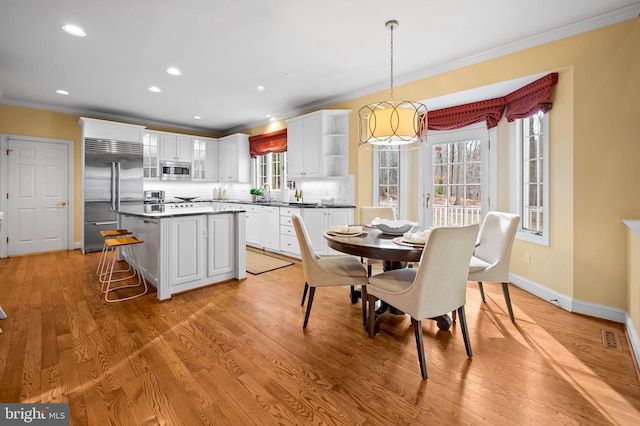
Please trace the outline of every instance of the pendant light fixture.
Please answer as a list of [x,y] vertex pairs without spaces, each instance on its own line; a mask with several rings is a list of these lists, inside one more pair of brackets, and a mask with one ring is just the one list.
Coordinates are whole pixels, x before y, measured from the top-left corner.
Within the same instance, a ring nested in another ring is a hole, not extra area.
[[390,100],[378,102],[364,106],[359,110],[360,132],[359,148],[375,150],[394,149],[407,150],[419,148],[426,145],[427,123],[427,109],[424,104],[412,101],[393,100],[393,31],[398,25],[397,20],[390,20],[385,24],[391,33],[391,59]]

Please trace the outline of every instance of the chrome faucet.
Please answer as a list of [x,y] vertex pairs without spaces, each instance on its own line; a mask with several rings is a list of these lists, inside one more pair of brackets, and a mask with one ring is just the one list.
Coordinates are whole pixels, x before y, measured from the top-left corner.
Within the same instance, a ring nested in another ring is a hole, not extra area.
[[271,201],[271,188],[269,184],[268,183],[264,183],[262,186],[261,190],[264,190],[265,188],[265,186],[268,190],[268,196],[266,200],[267,201]]

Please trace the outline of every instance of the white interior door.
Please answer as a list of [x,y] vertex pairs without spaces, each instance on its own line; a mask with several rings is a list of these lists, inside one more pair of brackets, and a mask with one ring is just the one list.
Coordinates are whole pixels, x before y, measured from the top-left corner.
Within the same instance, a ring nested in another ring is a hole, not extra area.
[[68,190],[69,146],[65,143],[31,141],[33,140],[9,139],[8,178],[8,215],[7,219],[8,251],[9,256],[32,253],[68,249],[68,228],[70,211]]
[[432,132],[428,134],[428,147],[423,152],[421,161],[423,202],[420,207],[421,223],[427,226],[459,226],[480,223],[484,214],[490,209],[490,168],[489,133],[483,124],[452,131]]

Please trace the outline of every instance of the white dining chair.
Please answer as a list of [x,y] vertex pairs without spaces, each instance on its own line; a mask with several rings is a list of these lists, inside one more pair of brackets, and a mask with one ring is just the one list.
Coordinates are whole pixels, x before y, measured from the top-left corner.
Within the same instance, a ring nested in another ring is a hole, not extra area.
[[304,330],[307,326],[316,287],[343,286],[361,285],[363,293],[362,314],[364,323],[366,316],[366,305],[364,301],[366,297],[367,271],[357,257],[348,255],[341,255],[321,257],[315,254],[312,248],[308,234],[301,217],[293,214],[292,220],[300,248],[305,281],[304,293],[309,292],[305,317],[303,325]]
[[483,282],[501,282],[503,293],[511,321],[515,322],[509,291],[509,275],[511,254],[520,219],[520,215],[494,211],[490,211],[484,218],[475,250],[470,262],[468,276],[468,281],[477,281],[482,300],[486,304]]
[[377,298],[398,310],[411,316],[411,322],[413,326],[422,378],[427,380],[427,369],[421,320],[447,314],[453,310],[457,310],[465,347],[468,357],[473,357],[465,315],[466,291],[468,268],[478,233],[479,224],[466,226],[434,228],[428,238],[417,269],[410,268],[398,269],[369,277],[369,283],[367,287],[368,301],[368,330],[370,339],[375,336],[376,311],[375,307]]

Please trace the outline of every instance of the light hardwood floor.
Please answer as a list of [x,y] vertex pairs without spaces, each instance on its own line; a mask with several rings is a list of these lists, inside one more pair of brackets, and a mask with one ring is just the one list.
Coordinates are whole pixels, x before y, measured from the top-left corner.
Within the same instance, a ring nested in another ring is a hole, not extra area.
[[[476,284],[469,284],[466,308],[474,357],[468,360],[458,325],[443,333],[430,321],[423,321],[424,337],[428,359],[429,381],[421,380],[411,324],[407,317],[392,317],[373,340],[362,327],[360,305],[350,305],[347,288],[319,288],[306,332],[301,329],[305,310],[300,305],[303,283],[301,263],[275,271],[182,294],[160,303],[154,292],[130,301],[107,305],[102,301],[95,272],[99,255],[71,251],[0,259],[0,302],[9,317],[0,324],[0,402],[70,402],[71,424],[173,425],[226,424],[238,425],[315,424],[355,425],[428,424],[564,424],[637,424],[640,417],[640,384],[623,325],[572,314],[512,286],[511,293],[517,323],[510,323],[498,284],[486,284],[487,304],[481,304]],[[619,334],[621,350],[603,347],[602,329]]]

